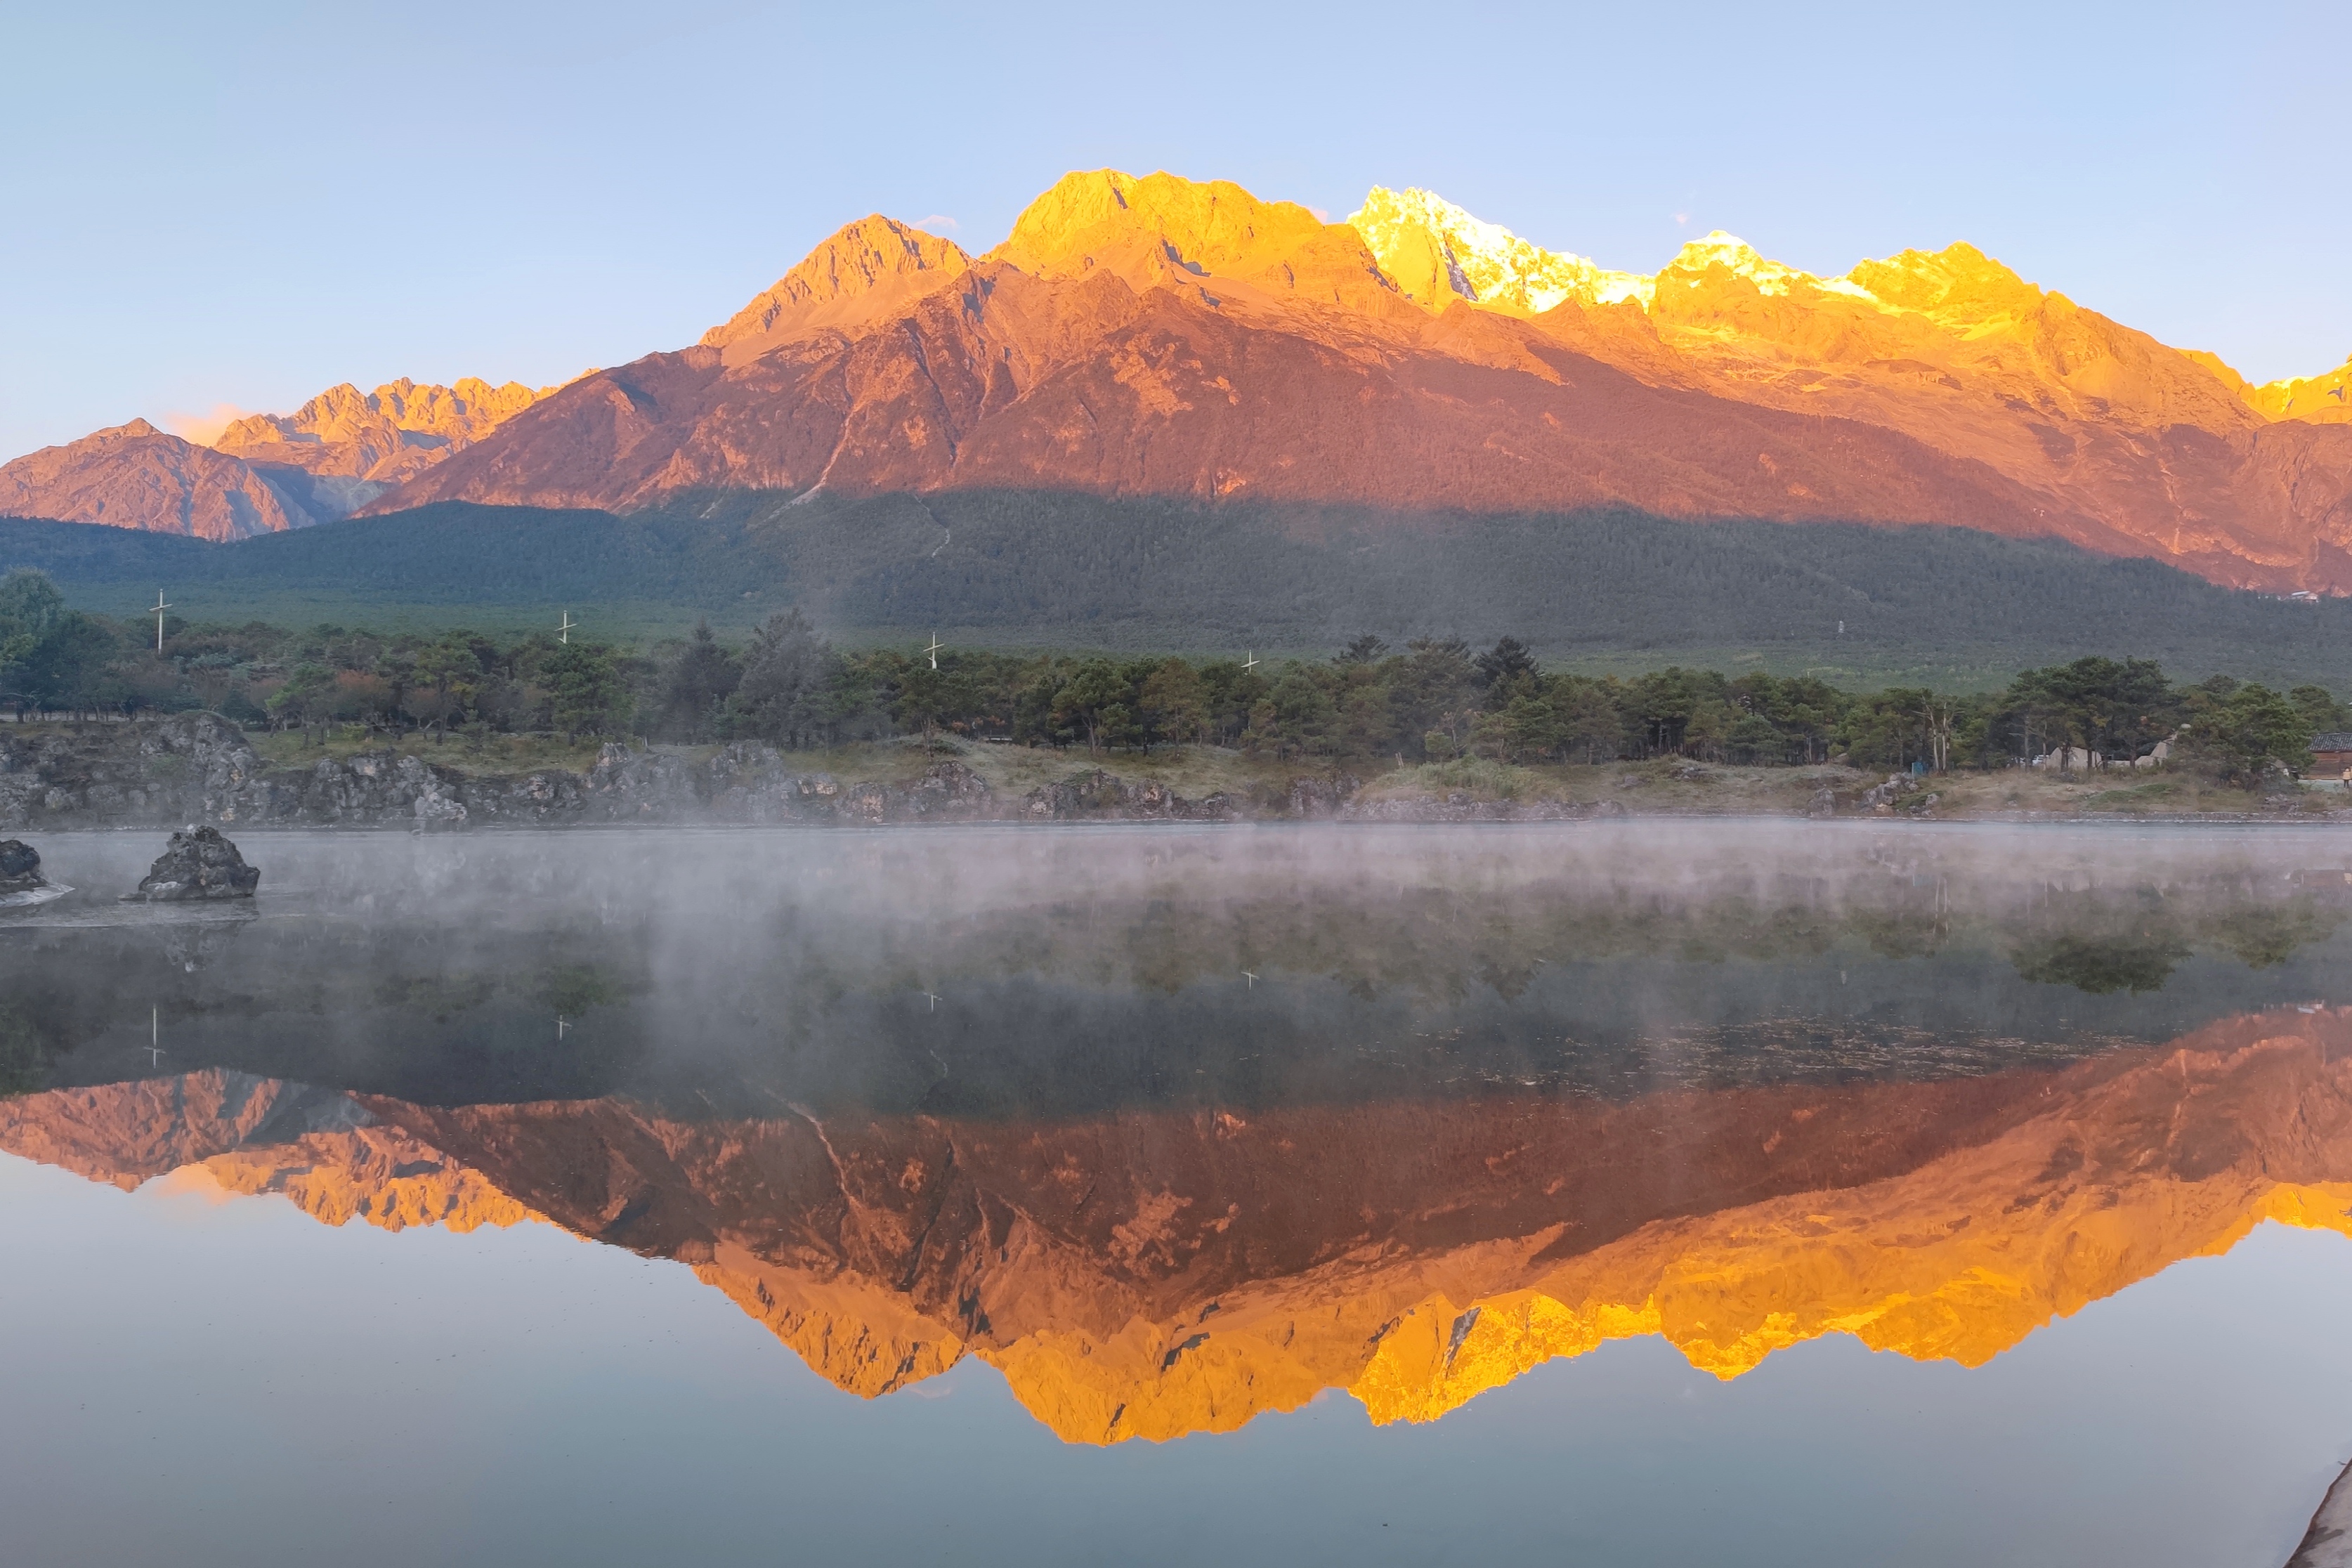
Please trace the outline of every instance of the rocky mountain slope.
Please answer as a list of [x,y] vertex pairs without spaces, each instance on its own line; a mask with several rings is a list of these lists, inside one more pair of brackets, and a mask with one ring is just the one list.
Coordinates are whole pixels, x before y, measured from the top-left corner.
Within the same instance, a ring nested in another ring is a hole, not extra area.
[[596,1240],[686,1262],[841,1387],[869,1397],[910,1385],[974,1354],[998,1366],[1029,1410],[1067,1441],[1099,1443],[1223,1429],[1345,1387],[1381,1422],[1431,1420],[1541,1363],[1623,1337],[1662,1335],[1701,1370],[1733,1378],[1782,1347],[1841,1331],[1902,1355],[1979,1365],[2042,1326],[2188,1258],[2224,1251],[2263,1219],[2343,1230],[2352,1194],[2352,1066],[2343,1016],[2293,1012],[2232,1018],[2158,1049],[2119,1049],[2067,1068],[1929,1081],[1747,1088],[1653,1095],[1623,1103],[1535,1097],[1122,1113],[1047,1123],[934,1117],[690,1114],[613,1100],[439,1107],[302,1088],[216,1070],[0,1101],[0,1148],[125,1185],[194,1163],[227,1191],[283,1193],[328,1223],[502,1225],[539,1215]]
[[233,422],[210,447],[158,430],[142,418],[0,465],[0,515],[45,518],[229,541],[337,520],[483,436],[545,394],[513,383],[496,387],[470,377],[452,386],[420,385],[404,378],[364,395],[348,383],[327,390],[289,416],[253,416]]
[[221,542],[280,531],[317,521],[304,508],[242,461],[158,430],[142,418],[100,431],[64,446],[44,448],[0,467],[0,515],[37,517],[188,535]]
[[782,344],[818,330],[855,331],[952,284],[969,268],[970,258],[955,244],[877,214],[839,230],[772,287],[700,340],[702,346],[722,350],[726,363],[745,363]]
[[552,389],[532,389],[512,382],[498,387],[469,376],[451,386],[420,385],[404,377],[364,395],[350,384],[338,384],[307,402],[291,416],[257,415],[231,423],[214,444],[216,450],[247,462],[274,483],[302,495],[310,510],[322,520],[345,514],[483,437]]

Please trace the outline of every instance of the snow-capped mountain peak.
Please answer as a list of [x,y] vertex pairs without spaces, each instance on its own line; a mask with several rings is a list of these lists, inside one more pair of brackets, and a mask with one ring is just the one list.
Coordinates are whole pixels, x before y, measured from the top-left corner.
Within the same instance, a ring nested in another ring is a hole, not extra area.
[[1583,257],[1547,250],[1427,191],[1375,187],[1346,222],[1357,230],[1386,271],[1408,294],[1425,304],[1439,305],[1454,297],[1490,306],[1539,313],[1571,300],[1583,304],[1612,304],[1630,300],[1646,307],[1654,281],[1641,275],[1608,270]]
[[1701,274],[1717,266],[1749,281],[1764,295],[1783,295],[1802,285],[1880,304],[1875,295],[1849,277],[1822,278],[1766,258],[1742,239],[1718,228],[1685,244],[1665,271]]

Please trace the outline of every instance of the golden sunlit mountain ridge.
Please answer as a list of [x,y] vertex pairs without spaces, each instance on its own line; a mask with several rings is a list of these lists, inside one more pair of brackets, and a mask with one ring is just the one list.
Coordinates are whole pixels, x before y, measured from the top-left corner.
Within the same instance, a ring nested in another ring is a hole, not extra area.
[[142,419],[0,465],[0,515],[35,516],[229,541],[337,520],[482,437],[547,393],[510,383],[499,387],[469,376],[450,386],[421,385],[404,377],[365,394],[348,383],[328,389],[287,416],[252,415],[234,420],[207,446],[166,435]]

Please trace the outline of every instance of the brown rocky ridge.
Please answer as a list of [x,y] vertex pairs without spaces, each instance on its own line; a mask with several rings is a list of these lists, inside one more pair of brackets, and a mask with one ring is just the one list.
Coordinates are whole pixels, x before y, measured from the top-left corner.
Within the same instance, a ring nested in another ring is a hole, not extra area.
[[2224,1252],[2262,1220],[2346,1231],[2352,1206],[2352,1023],[2338,1014],[2291,1012],[2231,1018],[2160,1048],[2121,1049],[2067,1068],[1931,1081],[1685,1090],[1623,1102],[1510,1096],[1454,1101],[1118,1112],[1065,1122],[930,1117],[677,1115],[617,1100],[433,1108],[210,1071],[0,1101],[0,1148],[125,1186],[195,1163],[230,1191],[283,1193],[328,1222],[501,1224],[540,1215],[584,1237],[687,1263],[842,1388],[869,1397],[910,1385],[974,1354],[1001,1369],[1023,1404],[1066,1441],[1101,1443],[1228,1428],[1340,1387],[1383,1422],[1431,1420],[1541,1363],[1627,1336],[1662,1335],[1699,1368],[1733,1378],[1783,1347],[1834,1331],[1903,1355],[1979,1365],[2041,1327],[2187,1258]]

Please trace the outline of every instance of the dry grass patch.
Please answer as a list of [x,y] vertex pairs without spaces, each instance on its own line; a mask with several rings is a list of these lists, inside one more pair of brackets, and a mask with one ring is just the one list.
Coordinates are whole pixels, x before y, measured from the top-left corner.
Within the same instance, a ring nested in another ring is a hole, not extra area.
[[299,730],[248,732],[247,739],[266,763],[274,768],[305,768],[323,758],[341,760],[364,752],[392,752],[411,755],[466,774],[514,774],[549,767],[584,773],[596,760],[602,742],[588,738],[568,742],[562,735],[492,732],[472,735],[413,731],[393,734],[355,726],[333,726],[322,732],[315,729],[306,737]]

